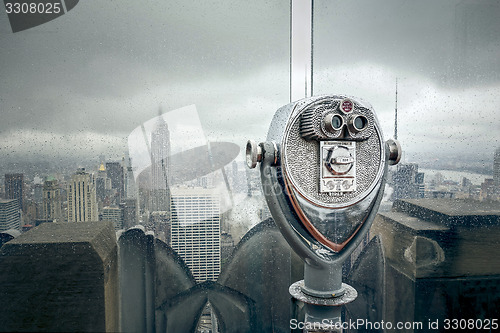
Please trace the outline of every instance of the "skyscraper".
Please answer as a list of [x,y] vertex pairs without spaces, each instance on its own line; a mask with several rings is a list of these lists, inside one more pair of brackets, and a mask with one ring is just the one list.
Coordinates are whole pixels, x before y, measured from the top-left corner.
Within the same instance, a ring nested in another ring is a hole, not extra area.
[[81,168],[72,177],[71,181],[68,185],[68,222],[98,221],[98,214],[96,198],[96,192],[95,183],[93,175],[85,172],[85,169]]
[[20,227],[20,214],[19,201],[15,199],[0,199],[0,231],[5,231],[11,229],[21,230]]
[[125,198],[124,168],[120,162],[107,162],[106,167],[107,176],[111,181],[111,187],[116,190],[120,198]]
[[19,209],[23,209],[23,191],[24,175],[20,173],[15,173],[11,174],[5,174],[5,199],[17,199],[19,204]]
[[171,194],[171,246],[184,260],[190,268],[193,275],[198,282],[209,280],[215,281],[220,273],[221,248],[220,223],[220,198],[218,194],[212,190],[200,188],[173,188]]
[[170,181],[169,177],[170,169],[170,161],[169,157],[170,153],[170,135],[168,127],[160,113],[155,129],[151,134],[151,182],[150,211],[167,211],[170,205]]
[[33,199],[36,204],[42,203],[43,199],[43,184],[40,184],[36,183],[38,184],[33,184],[33,188],[32,186],[33,192]]
[[100,202],[104,202],[106,195],[106,183],[108,180],[105,165],[102,161],[98,169],[96,180],[96,194],[98,203]]
[[399,199],[422,198],[424,197],[424,174],[419,172],[418,171],[418,164],[407,164],[399,163],[395,172],[393,176],[394,186],[393,200]]
[[137,190],[135,181],[133,173],[133,169],[131,165],[131,159],[128,155],[124,158],[125,184],[125,195],[127,199],[137,198]]
[[138,204],[138,200],[134,198],[128,198],[123,200],[120,204],[121,209],[122,207],[123,213],[123,229],[127,229],[134,226],[138,224],[138,213],[139,209]]
[[63,222],[62,211],[62,205],[61,190],[57,180],[53,178],[48,178],[44,183],[43,187],[42,212],[42,220],[50,220],[59,222]]
[[123,209],[118,207],[104,207],[102,211],[102,220],[105,221],[109,221],[113,222],[115,229],[115,230],[119,230],[123,228]]
[[112,189],[116,189],[120,196],[121,197],[125,196],[124,195],[124,170],[122,164],[119,162],[110,162],[106,163],[106,170],[107,176],[111,181],[111,185]]

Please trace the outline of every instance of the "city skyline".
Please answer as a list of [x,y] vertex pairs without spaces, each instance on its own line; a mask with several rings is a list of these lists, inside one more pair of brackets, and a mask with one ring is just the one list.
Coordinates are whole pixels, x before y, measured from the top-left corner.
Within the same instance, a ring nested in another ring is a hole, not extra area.
[[[290,50],[289,3],[252,2],[236,8],[223,3],[216,5],[151,1],[146,7],[127,1],[116,7],[109,1],[81,3],[66,15],[48,23],[15,34],[7,29],[8,17],[0,14],[0,38],[3,48],[0,58],[6,65],[0,69],[0,108],[3,120],[0,127],[0,172],[23,174],[31,192],[48,176],[55,175],[63,188],[78,166],[96,174],[95,185],[101,213],[104,207],[118,206],[141,188],[134,186],[139,174],[150,167],[152,187],[165,183],[167,192],[171,181],[164,173],[175,169],[172,181],[189,182],[185,174],[200,176],[217,168],[218,185],[227,191],[221,196],[224,213],[245,200],[230,193],[226,164],[233,160],[242,172],[246,139],[264,141],[275,110],[289,102]],[[500,101],[500,61],[491,55],[500,52],[500,25],[495,14],[500,14],[500,4],[490,0],[475,3],[469,0],[435,4],[431,0],[395,6],[396,0],[386,0],[384,13],[393,18],[387,21],[377,14],[378,6],[364,0],[357,3],[315,2],[313,63],[314,95],[334,93],[357,96],[374,106],[386,140],[395,133],[394,106],[397,80],[398,137],[403,147],[402,164],[417,164],[419,169],[450,170],[480,174],[485,176],[465,176],[473,186],[481,186],[489,178],[497,179],[494,170],[495,151],[500,147],[500,114],[495,110]],[[143,213],[146,204],[149,211],[163,211],[169,200],[142,194],[136,208]],[[233,149],[222,143],[230,143],[240,151],[225,159],[213,155],[214,151]],[[27,221],[40,214],[31,202],[25,213]],[[147,22],[131,27],[122,22],[133,14],[135,22]],[[339,53],[337,46],[341,38],[347,46]],[[36,63],[44,63],[37,71],[29,69]],[[96,32],[107,30],[114,28],[96,39]],[[455,180],[438,186],[453,187]],[[246,174],[247,183],[258,181]],[[427,18],[425,25],[415,12]],[[415,175],[402,177],[411,183]],[[94,19],[93,26],[87,24],[89,16]],[[96,164],[104,169],[99,174]],[[253,191],[248,183],[248,194]]]
[[[55,221],[60,222],[76,220],[76,218],[69,219],[69,212],[73,210],[72,216],[78,213],[77,201],[85,197],[87,202],[96,201],[86,207],[94,207],[91,220],[104,220],[104,209],[120,209],[123,219],[117,227],[129,228],[137,224],[143,224],[156,233],[166,233],[165,226],[155,226],[156,220],[163,221],[155,217],[149,207],[150,195],[142,191],[127,193],[127,197],[118,196],[119,190],[111,187],[113,173],[109,175],[103,165],[116,165],[123,169],[123,178],[119,183],[133,183],[133,174],[124,172],[128,167],[119,163],[106,160],[104,156],[99,156],[103,162],[89,169],[68,169],[55,177],[52,175],[29,177],[22,173],[0,175],[4,180],[0,186],[0,196],[8,198],[6,190],[11,179],[23,179],[21,188],[22,196],[13,200],[25,202],[22,212],[19,228],[24,225],[35,226],[43,222]],[[488,175],[459,171],[452,171],[441,169],[429,169],[415,163],[403,163],[391,171],[388,180],[389,188],[384,202],[402,198],[431,198],[437,195],[443,196],[481,200],[495,199],[495,188],[500,166],[497,154],[489,160],[495,170]],[[225,206],[220,216],[228,210],[220,229],[234,235],[237,239],[241,238],[246,230],[257,223],[254,219],[260,215],[260,205],[250,198],[254,195],[261,196],[258,175],[250,172],[235,161],[225,167],[230,176],[230,196],[235,200],[232,206]],[[213,189],[223,196],[227,195],[220,187],[219,179],[210,177],[202,177],[181,185],[170,186],[169,190],[177,190],[184,187],[194,188],[200,186]],[[75,191],[79,182],[85,188],[86,181],[92,186],[94,191]],[[170,222],[170,213],[167,209],[157,212],[165,214],[166,222]],[[242,213],[250,220],[240,226]],[[255,214],[243,213],[249,209],[256,209]],[[108,215],[113,216],[112,221],[118,218],[109,211]],[[103,188],[99,191],[98,185],[102,182]],[[85,215],[81,220],[90,220]]]

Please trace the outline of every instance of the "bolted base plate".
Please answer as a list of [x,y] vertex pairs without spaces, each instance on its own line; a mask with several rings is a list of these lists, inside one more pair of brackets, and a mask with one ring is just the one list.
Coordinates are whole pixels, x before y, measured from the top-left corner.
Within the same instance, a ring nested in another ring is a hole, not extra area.
[[345,304],[349,303],[353,301],[357,298],[357,291],[351,286],[342,282],[342,289],[346,291],[342,295],[335,297],[327,298],[319,297],[315,297],[307,294],[302,291],[304,284],[304,280],[300,280],[292,284],[289,288],[289,293],[296,299],[301,301],[305,303],[317,305],[328,306],[341,306]]

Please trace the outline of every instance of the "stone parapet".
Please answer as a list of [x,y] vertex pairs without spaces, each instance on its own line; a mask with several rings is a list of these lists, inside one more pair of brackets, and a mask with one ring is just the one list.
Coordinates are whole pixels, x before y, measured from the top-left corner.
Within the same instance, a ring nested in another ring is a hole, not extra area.
[[399,271],[412,279],[436,277],[456,277],[490,275],[500,274],[500,261],[492,259],[500,256],[500,210],[495,210],[494,205],[489,209],[489,204],[469,200],[429,199],[417,199],[415,200],[400,200],[396,201],[392,212],[381,213],[376,217],[371,230],[371,236],[380,235],[388,263],[398,267]]
[[0,331],[119,331],[119,321],[117,244],[113,224],[105,222],[79,222],[77,223],[45,223],[7,243],[0,249],[0,295],[2,302],[0,313]]
[[469,199],[443,199],[417,199],[395,200],[393,207],[393,211],[398,212],[427,221],[447,225],[452,227],[461,225],[464,226],[482,226],[500,224],[500,206],[499,202],[491,201],[480,201]]
[[383,316],[385,320],[393,323],[400,322],[420,322],[426,325],[422,330],[407,329],[401,332],[432,331],[427,324],[431,322],[439,322],[439,329],[443,330],[444,319],[483,320],[497,317],[500,300],[500,258],[500,210],[497,203],[480,202],[471,200],[449,199],[413,199],[409,200],[398,200],[394,203],[392,212],[379,213],[375,219],[370,232],[370,237],[380,236],[383,251],[386,259]]

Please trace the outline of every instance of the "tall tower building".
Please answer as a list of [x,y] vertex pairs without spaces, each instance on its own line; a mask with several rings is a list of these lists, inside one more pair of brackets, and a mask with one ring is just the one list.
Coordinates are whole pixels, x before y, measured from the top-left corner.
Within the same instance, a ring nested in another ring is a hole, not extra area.
[[[116,190],[120,198],[123,198],[125,195],[125,191],[124,168],[120,162],[107,162],[106,167],[107,176],[111,181],[111,188]],[[119,203],[119,198],[118,200]]]
[[126,229],[130,228],[138,224],[138,215],[139,209],[138,204],[138,200],[134,198],[128,198],[121,201],[123,202],[119,204],[123,211],[123,228]]
[[50,220],[59,222],[63,222],[62,211],[62,205],[61,190],[57,180],[53,178],[48,178],[44,183],[43,187],[42,212],[42,219],[46,220]]
[[423,198],[425,190],[424,185],[424,174],[418,171],[418,164],[413,163],[411,164],[405,164],[401,163],[397,165],[397,168],[393,176],[394,184],[394,188],[393,199],[406,199]]
[[137,198],[138,193],[133,173],[133,168],[129,165],[126,170],[126,180],[127,178],[126,185],[126,198],[129,199]]
[[33,192],[33,199],[36,204],[38,204],[42,203],[43,199],[43,184],[33,184],[33,188],[32,186]]
[[494,183],[497,188],[500,188],[500,148],[497,148],[495,152],[494,159],[494,165],[493,170],[494,174],[493,177]]
[[17,199],[19,204],[19,209],[23,209],[23,193],[24,175],[20,173],[15,173],[11,174],[5,174],[5,199]]
[[73,175],[68,187],[67,195],[68,197],[68,222],[98,221],[98,212],[96,198],[96,194],[95,181],[93,175],[85,172],[85,169],[81,168]]
[[155,130],[151,134],[151,184],[150,211],[167,211],[170,205],[170,181],[169,177],[170,169],[170,135],[168,126],[161,115],[161,110]]
[[123,199],[128,198],[128,199],[137,198],[138,194],[132,166],[132,161],[127,152],[123,160],[123,163],[125,175],[125,198],[121,198]]
[[11,229],[21,230],[20,225],[20,214],[19,201],[16,199],[0,199],[0,231],[5,231]]
[[220,214],[220,196],[214,190],[199,188],[173,188],[171,194],[171,246],[184,260],[190,268],[193,275],[198,282],[209,280],[215,281],[220,273],[221,249]]
[[101,162],[99,167],[98,170],[96,180],[96,193],[98,202],[104,202],[106,195],[106,181],[108,180],[107,176],[106,169],[104,162]]
[[123,209],[119,207],[104,207],[102,211],[102,220],[105,221],[109,221],[113,222],[115,229],[115,230],[119,230],[123,228]]

